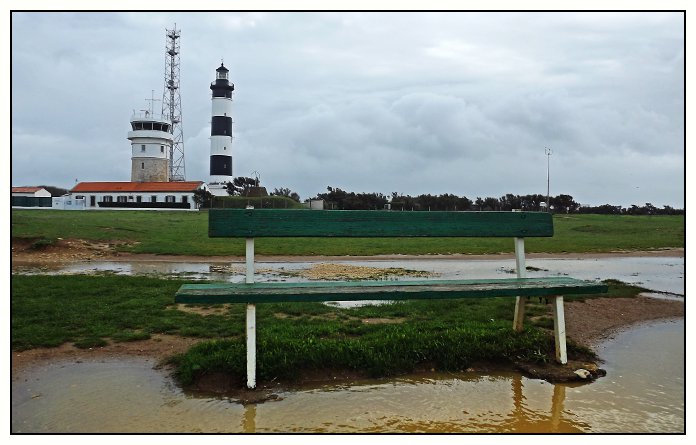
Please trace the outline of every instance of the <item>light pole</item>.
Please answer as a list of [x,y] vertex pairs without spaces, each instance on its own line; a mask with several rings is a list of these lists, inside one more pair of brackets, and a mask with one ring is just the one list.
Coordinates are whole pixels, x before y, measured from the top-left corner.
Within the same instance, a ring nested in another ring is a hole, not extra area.
[[550,162],[550,157],[553,151],[549,148],[545,148],[545,154],[547,157],[547,188],[546,209],[548,213],[550,210],[550,204],[549,200],[550,198],[549,194],[550,186],[549,188],[550,182],[550,173],[549,175],[550,169],[549,170]]

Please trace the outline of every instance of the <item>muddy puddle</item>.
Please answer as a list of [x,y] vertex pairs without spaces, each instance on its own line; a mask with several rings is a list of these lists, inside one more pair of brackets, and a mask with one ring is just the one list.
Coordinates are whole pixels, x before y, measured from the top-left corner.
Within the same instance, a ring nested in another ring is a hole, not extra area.
[[604,364],[609,376],[585,385],[556,385],[510,373],[488,375],[469,373],[359,381],[340,386],[327,386],[277,392],[277,400],[243,406],[234,399],[188,394],[179,389],[165,371],[154,369],[154,362],[143,359],[133,359],[54,363],[13,377],[11,429],[13,433],[200,432],[461,432],[572,433],[576,432],[625,433],[680,433],[685,431],[684,402],[684,321],[680,320],[643,325],[620,334],[600,347],[600,354],[608,359]]
[[[256,281],[279,282],[290,282],[337,279],[370,279],[382,280],[503,278],[513,276],[515,272],[515,259],[469,260],[440,258],[428,259],[311,262],[256,262]],[[640,286],[654,291],[650,296],[669,299],[683,299],[685,292],[684,269],[684,257],[613,257],[609,258],[565,258],[527,259],[527,276],[532,277],[555,276],[570,276],[581,279],[598,280],[613,279]],[[48,265],[28,264],[14,265],[12,272],[16,274],[94,274],[149,275],[218,281],[243,282],[245,271],[244,263],[225,263],[150,261],[105,261],[101,262],[80,262]],[[353,306],[380,302],[340,302],[341,306]]]
[[[379,380],[356,381],[346,385],[316,387],[276,392],[277,400],[244,405],[233,399],[182,392],[165,370],[155,369],[155,361],[136,358],[54,363],[28,370],[12,377],[11,428],[13,433],[202,432],[520,432],[681,433],[685,432],[684,320],[645,324],[616,335],[597,349],[608,375],[588,385],[552,384],[513,373],[493,374],[442,374]],[[588,279],[616,279],[654,290],[656,296],[684,300],[684,257],[622,257],[591,259],[527,259],[528,276],[568,275]],[[13,269],[13,273],[106,273],[186,277],[224,281],[243,281],[242,263],[91,262],[62,265],[49,269],[44,266],[28,265]],[[373,268],[413,270],[439,279],[483,277],[502,278],[514,273],[514,259],[464,261],[441,259],[414,260],[331,261],[331,263]],[[306,281],[299,272],[313,268],[318,262],[258,263],[259,281]],[[411,278],[399,273],[386,279]]]

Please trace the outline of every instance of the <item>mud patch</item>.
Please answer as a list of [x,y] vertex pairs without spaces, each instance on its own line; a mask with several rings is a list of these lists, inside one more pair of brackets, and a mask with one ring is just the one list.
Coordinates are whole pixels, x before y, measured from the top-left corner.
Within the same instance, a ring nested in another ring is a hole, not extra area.
[[195,344],[206,339],[198,338],[191,338],[160,334],[153,334],[150,339],[130,342],[112,342],[105,346],[85,349],[78,348],[71,344],[67,343],[55,348],[39,348],[23,351],[13,351],[11,357],[12,379],[17,378],[23,371],[32,367],[65,360],[75,360],[75,361],[112,358],[129,356],[150,357],[159,361],[163,361],[173,355],[183,353]]
[[79,239],[68,239],[58,238],[50,240],[41,238],[21,238],[13,237],[11,250],[13,262],[46,263],[60,263],[76,261],[86,261],[120,256],[118,250],[126,246],[134,245],[134,242],[119,240],[90,241]]
[[436,274],[432,272],[405,269],[403,268],[383,268],[342,264],[325,263],[321,263],[306,269],[295,272],[299,276],[311,280],[370,280],[391,279],[404,276],[413,277],[426,277],[435,276]]
[[[532,378],[541,379],[551,383],[583,382],[587,383],[606,375],[606,371],[598,367],[596,363],[584,360],[569,360],[565,366],[554,362],[542,363],[532,363],[524,362],[516,363],[515,367],[526,376]],[[580,370],[586,371],[586,377],[581,376]]]
[[641,322],[654,320],[685,317],[685,301],[675,301],[639,296],[632,298],[612,298],[606,297],[587,299],[583,301],[565,302],[566,330],[568,336],[581,345],[593,346],[610,338],[621,330]]
[[398,324],[402,323],[407,320],[404,318],[365,318],[360,321],[364,324]]
[[220,304],[208,306],[197,305],[177,304],[175,309],[187,313],[197,314],[202,316],[221,315],[225,315],[228,311],[231,304],[227,303],[223,304]]

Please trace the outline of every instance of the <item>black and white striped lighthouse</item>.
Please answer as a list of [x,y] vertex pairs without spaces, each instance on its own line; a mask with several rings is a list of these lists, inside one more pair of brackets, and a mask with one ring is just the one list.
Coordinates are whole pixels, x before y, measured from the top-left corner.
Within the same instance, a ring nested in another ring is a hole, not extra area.
[[210,153],[210,176],[209,189],[215,196],[227,196],[226,183],[233,181],[232,170],[232,93],[235,85],[229,81],[229,71],[222,63],[216,71],[216,81],[209,86],[212,92],[211,148]]

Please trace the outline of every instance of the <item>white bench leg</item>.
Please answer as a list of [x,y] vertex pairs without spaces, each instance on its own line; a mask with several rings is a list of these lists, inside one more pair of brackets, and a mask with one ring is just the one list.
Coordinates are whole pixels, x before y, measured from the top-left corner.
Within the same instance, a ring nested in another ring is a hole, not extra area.
[[247,387],[253,390],[256,386],[256,308],[255,304],[248,304],[246,311],[246,339],[247,361]]
[[[515,255],[516,263],[516,272],[518,278],[524,278],[527,276],[526,271],[525,252],[524,243],[524,238],[514,238]],[[525,298],[518,296],[516,299],[513,323],[513,329],[518,332],[523,331],[525,308]]]
[[[246,340],[247,362],[247,387],[253,390],[256,386],[256,308],[255,304],[247,304],[246,315]],[[246,238],[246,283],[251,285],[254,281],[254,238]]]
[[565,321],[564,313],[563,296],[554,296],[553,299],[553,310],[554,328],[555,348],[556,360],[562,364],[567,364],[566,336]]
[[513,323],[513,329],[518,332],[521,332],[523,329],[525,309],[525,297],[516,296],[516,300]]

